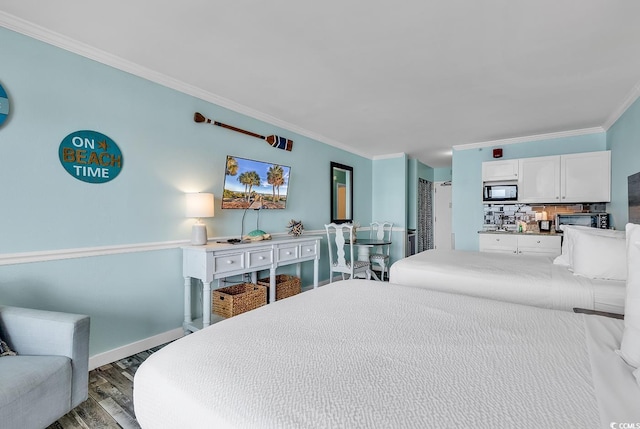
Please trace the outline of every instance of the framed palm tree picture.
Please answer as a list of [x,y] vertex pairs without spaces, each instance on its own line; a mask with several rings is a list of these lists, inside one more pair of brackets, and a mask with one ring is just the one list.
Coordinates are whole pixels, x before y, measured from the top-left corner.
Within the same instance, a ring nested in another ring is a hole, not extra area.
[[232,156],[227,156],[226,160],[224,185],[222,201],[222,209],[284,209],[286,206],[291,168],[283,165],[253,160]]

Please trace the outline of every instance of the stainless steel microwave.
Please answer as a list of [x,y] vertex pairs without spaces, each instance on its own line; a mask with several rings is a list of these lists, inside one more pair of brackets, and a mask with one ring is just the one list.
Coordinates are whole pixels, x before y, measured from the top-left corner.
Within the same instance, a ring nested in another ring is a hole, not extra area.
[[515,201],[517,201],[518,197],[518,188],[517,184],[513,184],[507,183],[508,184],[492,183],[485,183],[483,186],[483,201],[486,202]]
[[562,225],[577,225],[595,228],[608,229],[609,227],[609,213],[569,213],[567,214],[556,214],[555,225],[556,230],[561,230]]

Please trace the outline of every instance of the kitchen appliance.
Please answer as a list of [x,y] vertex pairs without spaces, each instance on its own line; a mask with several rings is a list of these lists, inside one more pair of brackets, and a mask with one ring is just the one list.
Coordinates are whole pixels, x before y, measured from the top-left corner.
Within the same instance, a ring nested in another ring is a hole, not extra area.
[[609,213],[565,213],[565,214],[556,214],[555,227],[556,231],[561,230],[562,225],[577,225],[595,228],[608,229],[609,227]]
[[551,230],[551,226],[552,222],[549,220],[540,220],[539,223],[539,231],[542,232],[550,232]]
[[514,183],[485,182],[483,186],[483,202],[517,201],[518,195],[518,185]]

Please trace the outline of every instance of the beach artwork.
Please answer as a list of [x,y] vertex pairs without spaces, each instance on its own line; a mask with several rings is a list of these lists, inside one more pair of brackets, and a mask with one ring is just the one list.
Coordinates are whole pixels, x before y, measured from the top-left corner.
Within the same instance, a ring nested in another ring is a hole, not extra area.
[[276,164],[241,158],[233,156],[227,156],[226,160],[225,175],[222,203],[222,209],[284,209],[286,206],[291,167]]

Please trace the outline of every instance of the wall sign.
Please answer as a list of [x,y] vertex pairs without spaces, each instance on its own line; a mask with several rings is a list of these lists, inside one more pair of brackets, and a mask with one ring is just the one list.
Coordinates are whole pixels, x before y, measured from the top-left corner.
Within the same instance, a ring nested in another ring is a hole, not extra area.
[[117,177],[123,167],[123,156],[117,144],[107,136],[95,131],[83,130],[74,132],[65,137],[59,146],[59,158],[62,165],[69,174],[79,180],[89,183],[105,183]]
[[9,103],[8,96],[1,84],[0,86],[0,126],[4,123],[7,118],[9,114]]

